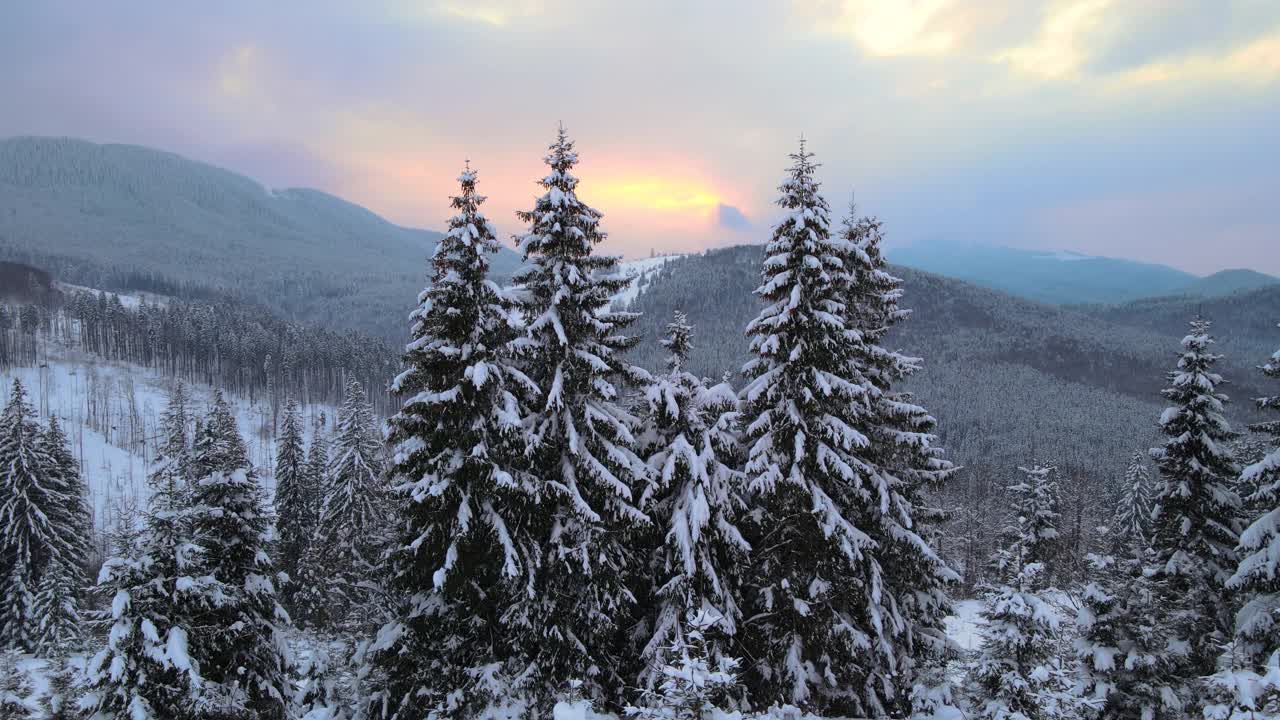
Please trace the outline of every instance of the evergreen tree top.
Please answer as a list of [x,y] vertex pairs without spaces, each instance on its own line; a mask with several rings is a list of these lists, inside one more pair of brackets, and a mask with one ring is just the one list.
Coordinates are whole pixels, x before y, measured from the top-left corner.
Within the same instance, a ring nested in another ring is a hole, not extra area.
[[[529,224],[529,231],[514,238],[533,266],[516,275],[516,282],[526,284],[536,293],[536,285],[550,285],[579,293],[579,301],[595,311],[611,302],[612,295],[626,288],[632,280],[609,274],[617,267],[618,257],[592,254],[593,246],[605,240],[608,235],[598,226],[603,214],[582,202],[576,194],[578,179],[570,172],[579,159],[565,128],[561,126],[544,160],[551,171],[537,182],[546,191],[536,200],[533,210],[517,212],[518,219]],[[537,298],[540,302],[551,303],[551,296]]]
[[18,424],[35,417],[35,412],[27,398],[27,393],[24,385],[19,378],[14,378],[11,387],[10,399],[3,412],[3,418],[0,422],[0,426],[15,429],[19,427],[14,421],[16,417]]
[[692,347],[693,328],[688,321],[686,314],[680,310],[676,310],[673,314],[673,320],[666,326],[667,334],[660,342],[666,348],[672,352],[667,361],[668,369],[674,372],[680,369],[687,359]]

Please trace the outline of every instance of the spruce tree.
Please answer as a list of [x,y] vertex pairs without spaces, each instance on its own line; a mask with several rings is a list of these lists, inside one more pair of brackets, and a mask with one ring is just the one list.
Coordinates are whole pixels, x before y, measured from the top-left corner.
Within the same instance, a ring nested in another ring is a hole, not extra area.
[[196,443],[194,465],[202,473],[195,487],[192,529],[202,557],[201,572],[211,580],[206,593],[212,609],[200,615],[192,637],[192,652],[204,681],[201,694],[201,711],[215,717],[279,719],[285,716],[290,695],[286,673],[289,654],[281,631],[289,617],[276,601],[274,567],[266,550],[269,528],[261,492],[249,462],[234,417],[224,397],[218,393]]
[[1130,718],[1174,718],[1181,704],[1171,701],[1173,694],[1167,675],[1169,667],[1164,656],[1164,638],[1160,629],[1158,599],[1155,583],[1144,573],[1144,557],[1149,551],[1134,545],[1118,558],[1090,555],[1092,579],[1083,589],[1076,621],[1077,637],[1075,641],[1078,679],[1085,702],[1092,710],[1091,716],[1103,720],[1124,720]]
[[614,378],[623,374],[639,382],[646,374],[627,365],[620,355],[637,341],[621,334],[638,316],[609,310],[612,295],[624,289],[630,281],[616,274],[617,258],[593,254],[593,248],[606,237],[599,224],[602,216],[577,197],[578,180],[571,172],[579,158],[562,126],[544,159],[549,169],[538,184],[545,190],[531,210],[517,213],[529,230],[517,238],[528,266],[514,278],[524,293],[520,300],[527,333],[512,343],[541,396],[528,421],[528,466],[541,475],[538,491],[541,497],[528,526],[539,542],[539,575],[505,619],[519,636],[520,652],[530,660],[530,685],[543,707],[568,680],[580,680],[587,695],[616,702],[625,682],[619,677],[618,632],[635,604],[625,581],[639,560],[630,542],[634,530],[650,522],[636,504],[649,471],[634,451],[633,417],[620,407]]
[[[1059,499],[1055,468],[1038,465],[1028,468],[1019,466],[1018,470],[1023,476],[1022,480],[1008,488],[1010,495],[1010,522],[1003,532],[1009,544],[1008,552],[998,554],[997,561],[1003,563],[1011,563],[1018,568],[1035,563],[1046,567],[1054,555],[1054,546],[1059,536],[1056,526],[1059,518]],[[1046,572],[1042,571],[1036,574],[1038,584],[1047,582]]]
[[66,544],[66,552],[51,555],[42,568],[35,599],[34,614],[38,621],[37,651],[45,655],[71,650],[84,640],[79,609],[88,583],[84,564],[92,551],[93,518],[88,506],[87,493],[78,464],[72,454],[56,417],[50,417],[42,442],[50,461],[49,482],[55,494],[62,499],[47,510],[51,530]]
[[281,434],[278,438],[276,452],[274,505],[276,518],[277,553],[279,568],[292,579],[281,591],[287,608],[293,606],[288,600],[292,594],[292,589],[300,578],[298,568],[315,531],[301,428],[301,419],[296,402],[290,398],[286,405]]
[[382,477],[381,442],[372,412],[361,385],[353,378],[347,382],[345,398],[338,415],[338,432],[333,445],[330,465],[326,473],[324,499],[318,524],[300,575],[302,597],[297,598],[310,622],[322,626],[342,626],[366,624],[372,616],[371,597],[367,583],[375,575],[386,540],[388,493]]
[[945,667],[953,653],[945,632],[945,619],[952,611],[946,588],[960,579],[935,550],[947,515],[932,497],[957,470],[934,444],[936,420],[907,393],[892,386],[903,383],[921,367],[922,360],[887,349],[883,344],[889,331],[911,315],[899,306],[903,281],[889,273],[881,249],[882,223],[874,217],[859,217],[852,203],[838,239],[846,268],[840,280],[848,285],[844,295],[848,318],[845,342],[863,381],[870,412],[859,428],[869,443],[858,455],[871,471],[866,478],[873,499],[861,509],[865,519],[859,521],[877,545],[873,554],[883,571],[879,601],[872,611],[878,622],[891,630],[892,651],[874,655],[868,670],[866,709],[876,714],[941,713],[951,690],[945,686]]
[[73,501],[58,492],[60,472],[47,450],[44,438],[21,381],[14,379],[9,401],[0,417],[0,569],[4,574],[0,579],[0,647],[30,652],[38,646],[40,637],[40,618],[36,613],[36,599],[41,574],[48,565],[75,561],[71,539],[60,534],[61,529],[52,523],[60,509]]
[[1117,552],[1121,552],[1120,547],[1127,550],[1145,548],[1149,540],[1152,508],[1152,491],[1151,482],[1142,453],[1135,451],[1126,470],[1124,482],[1124,491],[1116,511],[1112,535],[1117,546]]
[[536,479],[516,466],[523,453],[523,400],[536,389],[510,361],[505,347],[517,332],[508,321],[510,302],[488,277],[490,256],[500,248],[493,229],[479,208],[485,198],[476,192],[476,173],[468,167],[459,178],[462,192],[451,200],[455,214],[433,257],[431,281],[411,316],[411,340],[404,355],[405,369],[392,384],[392,391],[408,399],[390,422],[393,460],[388,472],[397,491],[398,532],[391,550],[391,586],[402,600],[375,647],[375,664],[385,677],[375,699],[384,717],[474,717],[502,698],[497,695],[523,668],[507,633],[493,631],[503,625],[503,614],[536,576],[542,539],[531,535],[527,517],[536,498]]
[[673,642],[659,653],[660,663],[656,687],[644,691],[639,705],[626,707],[625,715],[643,720],[710,720],[727,715],[723,710],[735,703],[742,693],[738,676],[739,661],[712,648],[709,636],[720,635],[725,631],[718,628],[722,620],[713,609],[702,609],[694,612],[684,622],[685,627],[681,632],[672,634]]
[[1001,584],[989,589],[982,615],[987,624],[978,661],[971,670],[971,687],[976,690],[975,705],[978,717],[987,720],[1047,720],[1067,717],[1067,696],[1063,673],[1055,658],[1054,646],[1058,628],[1058,615],[1040,593],[1046,584],[1043,558],[1052,539],[1056,514],[1038,509],[1052,497],[1046,490],[1052,481],[1049,469],[1037,466],[1020,469],[1026,480],[1010,487],[1015,520],[1008,535],[1008,545],[999,550],[994,563],[1000,571]]
[[[1269,437],[1270,450],[1263,458],[1245,468],[1241,474],[1241,486],[1257,488],[1250,501],[1263,507],[1263,512],[1241,535],[1238,549],[1241,559],[1235,572],[1225,585],[1243,598],[1244,604],[1236,618],[1237,662],[1227,668],[1218,681],[1231,690],[1229,700],[1240,710],[1261,711],[1269,707],[1275,712],[1280,706],[1280,676],[1271,677],[1269,683],[1265,682],[1270,665],[1276,665],[1272,656],[1280,649],[1280,421],[1270,421],[1250,426],[1250,430]],[[1280,381],[1280,350],[1260,369],[1267,378]],[[1263,411],[1280,411],[1280,394],[1256,399],[1257,405]],[[1250,687],[1260,687],[1263,691],[1251,693],[1242,692]]]
[[1222,413],[1228,398],[1218,390],[1224,379],[1212,369],[1220,356],[1214,353],[1209,321],[1196,319],[1183,342],[1176,372],[1169,373],[1170,387],[1162,393],[1172,404],[1160,417],[1161,430],[1169,437],[1164,446],[1151,451],[1160,472],[1161,484],[1153,513],[1154,576],[1160,581],[1167,617],[1166,628],[1172,675],[1183,684],[1180,694],[1196,707],[1204,696],[1198,680],[1214,672],[1219,649],[1230,639],[1231,608],[1224,600],[1225,582],[1237,570],[1236,535],[1232,528],[1240,502],[1232,488],[1239,472],[1229,446],[1236,434]]
[[692,329],[683,313],[677,311],[661,343],[671,352],[666,373],[655,378],[645,391],[647,429],[641,442],[654,479],[641,501],[654,520],[653,537],[649,545],[655,548],[652,569],[645,585],[656,590],[647,622],[649,633],[640,658],[645,665],[640,684],[649,689],[662,678],[662,653],[673,647],[686,648],[685,628],[695,615],[715,616],[714,631],[701,632],[698,642],[713,665],[728,655],[742,619],[743,605],[740,572],[751,549],[736,524],[746,507],[741,473],[736,470],[736,401],[732,388],[724,384],[710,388],[683,367],[692,346]]
[[94,720],[131,720],[194,717],[200,683],[199,668],[189,650],[202,639],[195,629],[220,601],[213,579],[203,574],[201,548],[193,543],[186,394],[180,382],[174,385],[163,419],[162,437],[148,480],[151,491],[143,533],[103,566],[99,585],[112,596],[111,625],[106,646],[88,663],[89,705]]
[[329,459],[325,413],[320,413],[313,429],[307,455],[304,474],[307,500],[307,521],[313,532],[318,527],[323,505]]
[[885,578],[873,538],[870,508],[881,503],[882,469],[875,465],[869,435],[878,416],[874,388],[854,347],[857,321],[845,297],[851,285],[844,241],[830,236],[828,207],[814,176],[816,166],[802,144],[780,189],[784,214],[765,250],[761,285],[755,293],[768,304],[747,327],[755,357],[743,370],[751,382],[741,391],[748,456],[745,469],[750,492],[752,609],[744,633],[753,704],[761,707],[787,703],[818,713],[858,715],[875,714],[887,701],[881,675],[894,662],[894,622],[881,603]]

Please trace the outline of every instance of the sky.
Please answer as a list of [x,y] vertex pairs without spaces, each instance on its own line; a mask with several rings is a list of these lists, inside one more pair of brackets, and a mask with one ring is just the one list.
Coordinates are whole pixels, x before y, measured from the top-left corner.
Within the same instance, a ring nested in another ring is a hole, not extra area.
[[838,217],[855,196],[859,211],[883,218],[891,245],[943,240],[1063,250],[1164,262],[1199,274],[1239,266],[1280,274],[1280,2],[1273,0],[650,0],[644,2],[540,0],[227,1],[204,3],[134,0],[104,3],[53,0],[0,5],[0,135],[54,135],[153,146],[233,169],[272,187],[312,186],[357,202],[402,225],[441,229],[464,161],[478,170],[487,214],[505,237],[522,229],[513,212],[533,205],[546,147],[562,122],[579,146],[579,197],[605,213],[606,250],[631,257],[766,240],[777,215],[777,186],[801,135],[822,164],[819,177]]

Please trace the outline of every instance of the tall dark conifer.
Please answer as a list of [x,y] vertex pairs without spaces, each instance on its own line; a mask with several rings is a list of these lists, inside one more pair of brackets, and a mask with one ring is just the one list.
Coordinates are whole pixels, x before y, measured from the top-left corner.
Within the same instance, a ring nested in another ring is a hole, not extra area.
[[91,553],[93,538],[93,519],[88,504],[87,492],[78,464],[72,454],[57,418],[52,416],[42,441],[50,462],[49,476],[52,489],[62,499],[47,510],[49,523],[54,532],[66,545],[66,551],[51,555],[42,569],[34,607],[38,623],[37,650],[45,654],[70,651],[84,640],[79,608],[88,584],[85,564]]
[[392,391],[407,397],[403,409],[390,420],[393,458],[389,474],[396,488],[399,528],[391,552],[393,590],[403,600],[375,646],[376,665],[386,677],[375,702],[386,717],[475,717],[507,691],[524,666],[507,633],[495,632],[512,600],[524,593],[536,575],[541,539],[531,535],[528,519],[537,491],[535,478],[515,466],[523,454],[523,400],[534,392],[530,381],[510,363],[505,346],[517,334],[509,319],[510,303],[488,276],[490,256],[500,248],[492,227],[479,209],[485,198],[476,192],[476,173],[468,167],[460,176],[461,194],[452,198],[453,218],[433,257],[431,281],[411,316],[411,340],[405,351],[405,370],[393,381]]
[[845,273],[838,277],[849,284],[843,297],[847,316],[846,344],[864,384],[869,413],[855,428],[865,436],[868,446],[858,451],[869,471],[865,480],[873,499],[863,507],[858,525],[867,529],[876,546],[873,555],[883,572],[878,607],[872,610],[873,622],[888,629],[885,645],[864,662],[869,666],[864,697],[868,712],[901,715],[911,711],[941,713],[951,693],[944,680],[946,664],[951,655],[945,630],[945,618],[952,610],[947,588],[960,579],[936,552],[942,524],[948,517],[937,502],[937,492],[956,469],[935,445],[936,420],[908,393],[896,387],[920,369],[923,360],[887,349],[883,344],[889,331],[911,315],[899,306],[903,281],[889,273],[882,252],[882,223],[874,217],[859,216],[852,203],[838,239],[845,262]]
[[[1227,583],[1227,588],[1242,598],[1244,604],[1236,618],[1235,635],[1237,641],[1234,656],[1226,671],[1217,678],[1223,701],[1245,717],[1263,711],[1280,709],[1280,621],[1280,420],[1271,420],[1250,426],[1251,430],[1267,438],[1268,450],[1262,458],[1246,467],[1241,474],[1239,486],[1257,488],[1248,501],[1261,509],[1261,513],[1241,535],[1239,545],[1240,563]],[[1273,380],[1280,380],[1280,351],[1276,351],[1260,369],[1264,376]],[[1257,406],[1264,411],[1280,411],[1280,393],[1256,399]]]
[[192,634],[221,600],[214,580],[204,574],[200,547],[193,542],[190,458],[187,436],[187,396],[181,383],[175,384],[163,417],[162,436],[148,480],[151,493],[141,535],[121,548],[123,552],[104,563],[99,585],[112,596],[111,625],[106,644],[88,664],[89,708],[94,720],[153,720],[196,717],[201,670],[189,651],[203,639]]
[[718,620],[703,630],[698,649],[708,654],[713,666],[734,653],[735,636],[743,620],[742,573],[750,547],[737,524],[746,508],[743,476],[737,468],[737,404],[734,391],[727,383],[710,387],[683,368],[692,347],[693,329],[682,312],[677,311],[661,343],[671,352],[666,373],[654,378],[644,392],[646,429],[641,446],[653,474],[653,482],[641,500],[655,522],[649,544],[654,550],[645,585],[654,591],[644,626],[647,632],[639,659],[643,664],[640,681],[648,690],[663,682],[663,653],[674,647],[685,647],[690,639],[685,636],[691,619],[704,613]]
[[802,143],[780,188],[783,215],[765,249],[761,285],[755,292],[767,305],[747,327],[754,359],[743,369],[750,381],[741,394],[748,449],[746,472],[750,493],[752,606],[744,633],[752,699],[759,707],[788,702],[817,713],[872,715],[885,701],[878,671],[892,653],[894,628],[880,603],[885,579],[865,510],[878,504],[879,469],[871,462],[869,428],[876,416],[874,390],[850,344],[856,320],[845,296],[853,285],[844,242],[831,236],[829,210],[814,175],[817,167]]
[[[276,451],[274,503],[277,529],[277,554],[280,569],[292,579],[282,590],[282,597],[288,599],[299,578],[299,566],[315,531],[315,526],[302,437],[301,419],[296,402],[290,398],[286,405],[281,434],[278,439]],[[292,607],[286,599],[285,605]]]
[[58,491],[60,482],[53,458],[48,454],[42,431],[21,382],[15,378],[8,403],[0,417],[0,573],[0,647],[30,652],[39,645],[40,618],[36,613],[36,599],[41,573],[51,563],[73,562],[74,547],[53,522],[60,508],[72,502]]
[[387,522],[388,494],[382,467],[382,442],[371,407],[359,382],[353,378],[348,381],[345,400],[338,413],[338,429],[325,477],[324,498],[316,530],[300,572],[303,596],[297,600],[311,622],[320,626],[363,625],[373,618],[369,583],[379,574],[378,568],[390,528]]
[[528,423],[528,466],[540,475],[540,500],[529,527],[541,543],[538,574],[520,603],[505,619],[520,636],[521,652],[531,659],[530,676],[543,705],[570,680],[581,680],[588,695],[617,702],[623,686],[617,637],[635,604],[625,579],[638,560],[630,541],[632,530],[650,522],[636,504],[649,471],[634,451],[633,417],[621,408],[614,379],[621,374],[644,380],[648,375],[624,362],[620,354],[637,342],[621,333],[637,316],[608,310],[612,296],[630,283],[616,274],[617,258],[594,254],[594,247],[606,237],[600,226],[601,214],[577,198],[578,179],[571,173],[579,158],[562,127],[544,160],[549,171],[538,183],[544,190],[532,209],[517,214],[529,230],[517,238],[528,266],[515,278],[524,293],[520,303],[527,324],[525,335],[513,344],[542,394]]
[[1206,698],[1200,679],[1213,673],[1220,647],[1230,639],[1233,612],[1223,600],[1226,582],[1237,569],[1236,534],[1232,527],[1241,502],[1232,488],[1239,473],[1229,442],[1237,436],[1223,414],[1227,396],[1218,390],[1224,379],[1213,370],[1220,356],[1214,353],[1209,321],[1196,319],[1184,340],[1176,371],[1169,374],[1170,386],[1162,395],[1172,403],[1160,417],[1160,426],[1169,439],[1151,453],[1160,472],[1161,486],[1156,498],[1152,534],[1156,556],[1151,571],[1161,583],[1171,674],[1181,682],[1181,695],[1193,710]]
[[201,691],[201,712],[213,717],[279,719],[286,715],[290,690],[287,675],[289,653],[281,630],[290,619],[277,602],[275,568],[266,550],[270,530],[261,489],[251,467],[232,410],[219,392],[196,442],[194,465],[201,473],[195,485],[192,530],[201,554],[201,574],[210,578],[205,596],[211,609],[198,617],[192,632],[192,653],[204,682]]

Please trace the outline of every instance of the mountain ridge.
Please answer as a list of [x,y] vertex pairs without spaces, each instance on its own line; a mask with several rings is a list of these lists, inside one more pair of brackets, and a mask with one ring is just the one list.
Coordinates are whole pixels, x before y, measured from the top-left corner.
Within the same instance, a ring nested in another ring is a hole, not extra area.
[[[427,279],[429,257],[441,233],[399,226],[363,207],[326,192],[308,188],[269,189],[245,175],[169,152],[137,145],[99,144],[77,139],[27,136],[0,140],[0,256],[48,267],[55,256],[63,266],[80,261],[112,266],[141,268],[179,281],[232,292],[303,321],[323,320],[344,327],[369,329],[387,338],[402,338],[408,326],[405,317]],[[495,275],[509,275],[521,261],[515,252],[506,248],[493,260]]]
[[1280,279],[1252,270],[1228,269],[1203,277],[1162,264],[1128,259],[1089,255],[1067,250],[1049,251],[970,243],[929,241],[887,250],[886,256],[893,263],[961,280],[1038,301],[1061,305],[1117,304],[1145,298],[1187,295],[1202,297],[1211,297],[1280,283]]

